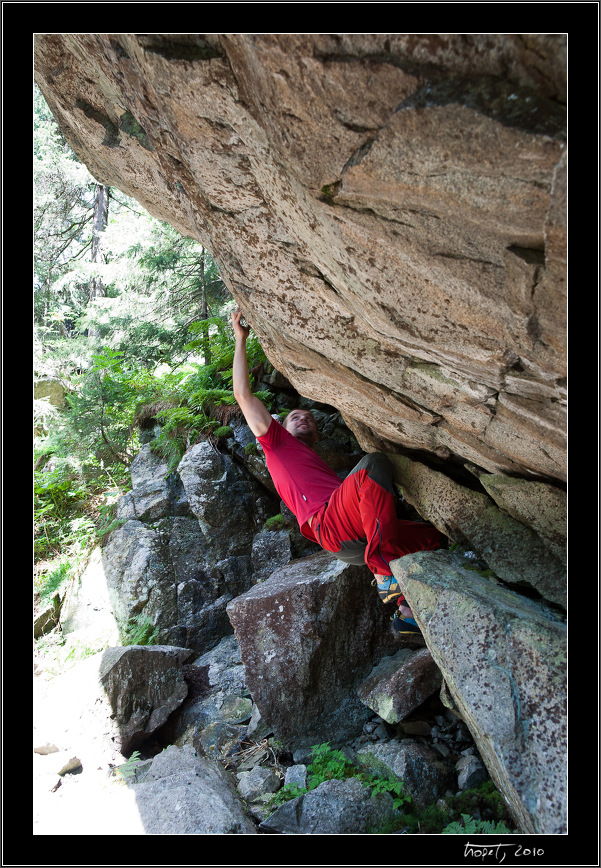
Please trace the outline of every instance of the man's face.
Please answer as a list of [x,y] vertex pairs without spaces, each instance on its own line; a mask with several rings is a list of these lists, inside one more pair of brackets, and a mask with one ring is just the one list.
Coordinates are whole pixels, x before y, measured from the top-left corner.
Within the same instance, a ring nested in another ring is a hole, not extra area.
[[301,440],[311,445],[318,440],[318,434],[316,422],[311,412],[307,410],[299,409],[295,409],[290,412],[285,420],[285,426],[289,433]]

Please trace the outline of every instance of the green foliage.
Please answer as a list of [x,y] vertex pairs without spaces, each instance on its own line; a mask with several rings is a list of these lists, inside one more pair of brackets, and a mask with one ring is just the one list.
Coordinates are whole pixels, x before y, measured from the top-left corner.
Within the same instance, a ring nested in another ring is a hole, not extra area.
[[[139,449],[139,428],[155,422],[160,425],[160,434],[151,441],[151,448],[165,458],[170,469],[175,469],[187,448],[202,438],[218,441],[232,435],[230,421],[239,414],[232,390],[228,386],[232,370],[220,367],[233,361],[233,334],[229,335],[229,348],[222,336],[217,343],[212,366],[189,364],[158,375],[137,366],[123,352],[106,347],[92,356],[90,369],[73,380],[74,390],[68,397],[69,409],[61,413],[61,424],[44,440],[35,457],[44,464],[35,474],[34,486],[36,531],[35,544],[36,557],[46,557],[60,549],[65,535],[64,524],[100,489],[108,487],[124,490],[129,486],[128,466]],[[99,539],[110,530],[105,516],[98,516],[101,520],[98,526]],[[258,393],[269,405],[273,397],[269,392]]]
[[70,559],[63,555],[46,570],[39,572],[34,581],[34,590],[39,596],[42,607],[48,605],[55,593],[61,589],[63,585],[71,576],[73,565]]
[[313,789],[326,780],[335,779],[341,780],[353,775],[355,768],[340,750],[332,750],[328,742],[312,747],[312,762],[308,767],[308,790]]
[[277,531],[285,529],[287,526],[287,522],[285,518],[281,514],[277,514],[267,519],[264,524],[264,529],[271,531]]
[[401,814],[394,828],[402,828],[411,833],[439,834],[452,825],[452,830],[448,834],[459,833],[454,831],[458,827],[452,824],[459,824],[464,832],[462,821],[465,816],[472,818],[473,822],[492,823],[495,832],[512,832],[512,822],[507,808],[500,794],[491,781],[486,781],[478,787],[463,791],[420,810],[414,803],[409,804]]
[[[38,559],[34,574],[34,594],[41,609],[48,605],[56,593],[63,595],[70,582],[76,579],[85,563],[92,544],[95,539],[95,525],[87,516],[79,516],[67,521],[57,523],[53,536],[45,532],[34,540],[34,549]],[[44,562],[41,557],[48,557]]]
[[[139,423],[148,418],[155,418],[161,426],[161,433],[151,443],[152,449],[163,456],[172,470],[176,467],[187,448],[203,437],[216,442],[232,435],[230,421],[241,416],[231,386],[231,365],[233,361],[233,333],[229,331],[227,343],[221,333],[214,347],[211,365],[187,365],[179,370],[154,378],[155,390],[153,400],[139,406],[135,417]],[[273,398],[271,393],[263,391],[254,393],[270,408]]]
[[398,808],[403,804],[411,801],[411,797],[407,792],[403,782],[399,779],[386,778],[358,768],[347,758],[341,750],[332,749],[327,742],[311,747],[312,762],[307,768],[307,788],[301,788],[296,785],[286,785],[280,789],[270,801],[268,807],[270,812],[283,803],[311,791],[325,781],[334,779],[341,780],[355,777],[365,786],[370,789],[373,797],[380,793],[388,793],[393,796],[394,807]]
[[34,518],[35,522],[34,551],[35,556],[40,558],[69,547],[72,543],[73,537],[82,527],[81,518],[78,514],[82,503],[86,496],[86,491],[73,466],[67,459],[55,462],[51,469],[34,471]]
[[400,779],[396,780],[388,778],[371,778],[369,785],[372,789],[372,795],[374,796],[378,793],[382,793],[387,792],[393,796],[393,805],[396,810],[403,804],[410,801],[410,797],[405,788],[404,784]]
[[82,490],[75,479],[64,475],[64,467],[59,467],[49,472],[34,472],[34,494],[39,504],[37,514],[41,519],[50,513],[61,519],[68,513],[74,503],[78,502],[82,494]]
[[140,752],[136,750],[131,755],[126,761],[117,767],[114,771],[115,776],[122,778],[125,783],[136,778],[136,774],[141,758]]
[[141,645],[146,646],[155,644],[159,633],[159,628],[153,624],[149,616],[143,612],[130,617],[120,630],[121,641],[124,646],[137,645]]
[[512,830],[507,827],[504,822],[497,822],[475,819],[468,814],[461,814],[461,821],[454,821],[446,826],[441,833],[446,834],[511,834]]

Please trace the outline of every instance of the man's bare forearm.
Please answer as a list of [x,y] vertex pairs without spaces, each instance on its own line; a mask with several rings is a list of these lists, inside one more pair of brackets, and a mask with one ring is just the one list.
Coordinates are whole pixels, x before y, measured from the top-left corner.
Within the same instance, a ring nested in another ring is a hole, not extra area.
[[241,314],[238,310],[232,314],[232,321],[235,337],[235,350],[233,364],[233,386],[234,396],[242,411],[248,424],[255,436],[259,437],[265,434],[272,421],[270,413],[258,398],[252,394],[246,352],[246,343],[249,332],[248,327],[240,325]]
[[236,338],[234,358],[233,363],[233,389],[236,400],[247,398],[251,396],[250,380],[246,352],[246,336],[237,336]]

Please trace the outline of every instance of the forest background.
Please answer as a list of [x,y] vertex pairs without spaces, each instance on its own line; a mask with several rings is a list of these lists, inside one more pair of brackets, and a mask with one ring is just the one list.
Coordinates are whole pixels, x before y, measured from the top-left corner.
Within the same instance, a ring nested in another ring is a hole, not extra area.
[[[34,381],[56,381],[63,387],[67,405],[59,410],[46,399],[34,399],[34,610],[42,609],[65,584],[77,578],[92,550],[115,525],[116,499],[131,487],[129,467],[140,448],[139,429],[153,419],[160,423],[150,444],[174,469],[187,448],[203,437],[217,442],[231,433],[228,423],[237,412],[232,389],[234,338],[229,315],[235,304],[220,276],[218,265],[202,245],[152,217],[138,202],[97,182],[74,155],[36,86],[34,98]],[[266,359],[253,332],[247,346],[250,369]],[[143,641],[132,624],[131,642]],[[271,394],[256,392],[270,406]]]

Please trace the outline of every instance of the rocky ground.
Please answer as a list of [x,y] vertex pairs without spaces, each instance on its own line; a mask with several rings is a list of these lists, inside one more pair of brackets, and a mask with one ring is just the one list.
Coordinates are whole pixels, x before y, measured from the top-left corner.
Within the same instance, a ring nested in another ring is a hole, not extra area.
[[[104,834],[108,835],[198,833],[195,817],[188,818],[183,828],[172,819],[181,806],[175,784],[203,752],[225,775],[219,785],[234,801],[222,813],[240,812],[234,832],[249,833],[296,830],[269,826],[267,804],[285,783],[305,784],[310,753],[286,751],[265,726],[244,689],[244,670],[233,635],[185,668],[189,692],[188,698],[159,736],[128,761],[103,738],[103,721],[90,725],[90,717],[80,717],[79,708],[94,705],[94,688],[90,674],[93,660],[84,661],[55,675],[40,658],[34,679],[34,835]],[[385,758],[387,749],[398,755],[401,746],[423,745],[454,766],[455,775],[447,794],[452,795],[477,785],[488,778],[470,734],[462,722],[434,695],[404,721],[392,727],[376,715],[364,725],[362,735],[342,747],[344,755],[353,762],[368,749]],[[143,788],[156,800],[155,785],[160,785],[162,795],[170,792],[168,805],[159,816],[144,814]],[[168,767],[157,782],[157,758]],[[337,806],[350,795],[334,793]],[[189,723],[203,719],[203,728]],[[348,811],[331,812],[348,817]],[[325,832],[341,833],[333,827]]]

